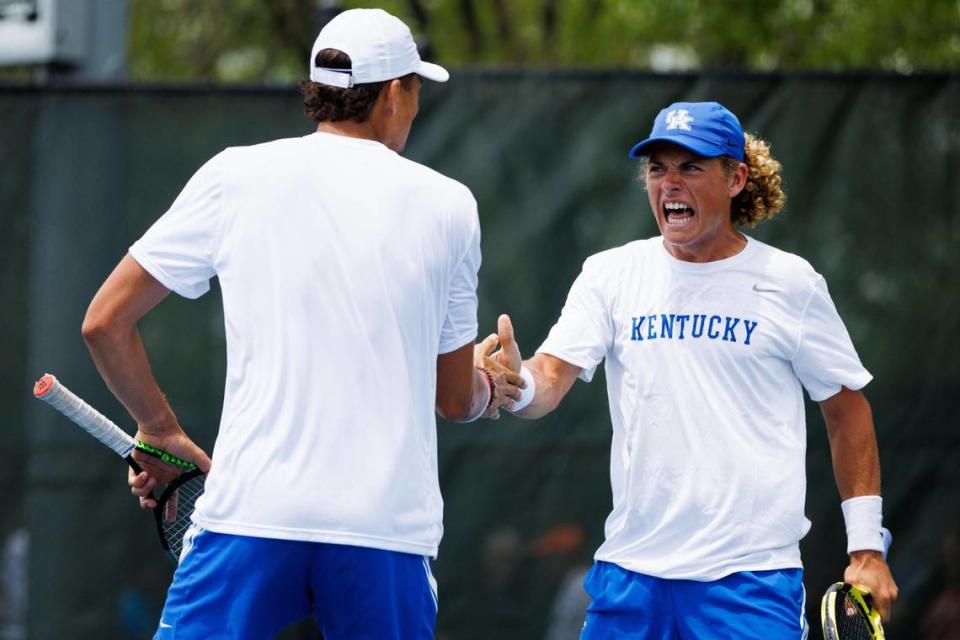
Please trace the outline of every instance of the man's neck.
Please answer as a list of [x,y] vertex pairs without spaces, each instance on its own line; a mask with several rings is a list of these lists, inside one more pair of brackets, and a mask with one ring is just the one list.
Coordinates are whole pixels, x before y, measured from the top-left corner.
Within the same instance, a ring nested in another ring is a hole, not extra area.
[[709,242],[693,243],[686,245],[673,244],[664,239],[664,245],[667,251],[677,259],[685,262],[704,263],[717,261],[732,257],[740,253],[747,246],[747,237],[734,229],[731,234],[725,234],[716,238],[712,238]]
[[320,122],[317,127],[317,132],[339,135],[347,137],[366,139],[382,142],[375,127],[370,120],[360,123],[351,120],[347,121],[327,122]]

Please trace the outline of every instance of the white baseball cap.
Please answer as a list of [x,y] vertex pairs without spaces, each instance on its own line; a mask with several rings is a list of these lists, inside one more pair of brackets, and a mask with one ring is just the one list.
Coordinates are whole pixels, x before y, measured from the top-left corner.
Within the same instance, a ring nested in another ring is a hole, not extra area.
[[[438,65],[422,61],[409,28],[401,20],[381,9],[351,9],[338,14],[320,32],[313,46],[309,63],[311,81],[347,89],[357,84],[386,81],[414,73],[422,77],[439,82],[446,82],[449,78],[449,71]],[[335,49],[347,54],[351,60],[351,69],[335,69],[319,67],[315,64],[317,53],[324,49]]]

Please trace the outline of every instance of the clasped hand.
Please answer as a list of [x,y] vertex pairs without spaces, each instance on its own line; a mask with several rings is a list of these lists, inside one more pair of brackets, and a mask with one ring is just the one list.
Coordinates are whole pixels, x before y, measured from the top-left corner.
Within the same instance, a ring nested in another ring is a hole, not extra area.
[[509,317],[504,314],[498,318],[498,333],[490,335],[474,347],[474,365],[488,371],[494,384],[494,398],[482,417],[495,420],[499,418],[501,408],[510,410],[520,397],[522,389],[526,388],[526,383],[519,374],[522,363],[520,352],[515,340],[512,324]]

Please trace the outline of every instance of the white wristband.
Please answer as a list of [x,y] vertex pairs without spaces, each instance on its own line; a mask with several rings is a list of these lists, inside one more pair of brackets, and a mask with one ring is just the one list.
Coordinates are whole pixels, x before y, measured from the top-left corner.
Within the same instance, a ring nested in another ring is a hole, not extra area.
[[847,548],[847,554],[861,550],[871,550],[886,553],[882,522],[882,498],[878,496],[860,496],[843,501],[841,505],[845,523],[848,543]]
[[520,398],[508,409],[511,413],[515,413],[525,408],[533,401],[536,391],[536,384],[534,376],[527,367],[522,365],[519,374],[526,383],[526,387],[521,390]]

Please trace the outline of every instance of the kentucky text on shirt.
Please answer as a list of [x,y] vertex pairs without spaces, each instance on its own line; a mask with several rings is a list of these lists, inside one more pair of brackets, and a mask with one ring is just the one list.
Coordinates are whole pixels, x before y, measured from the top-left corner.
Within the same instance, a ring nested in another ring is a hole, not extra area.
[[639,341],[661,339],[700,339],[719,340],[736,343],[741,341],[745,345],[750,345],[751,336],[759,323],[755,321],[733,317],[707,314],[656,314],[632,317],[631,341]]

